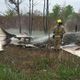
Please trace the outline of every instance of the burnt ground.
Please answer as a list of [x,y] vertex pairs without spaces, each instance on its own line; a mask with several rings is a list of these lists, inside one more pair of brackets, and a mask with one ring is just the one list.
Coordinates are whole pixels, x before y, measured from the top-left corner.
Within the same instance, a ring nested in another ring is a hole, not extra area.
[[24,72],[29,74],[30,72],[30,74],[39,71],[44,70],[44,71],[49,68],[50,69],[54,70],[54,72],[58,72],[56,71],[60,69],[58,68],[62,65],[65,65],[67,67],[77,69],[80,67],[80,58],[69,53],[62,50],[58,51],[56,51],[48,49],[41,49],[25,48],[19,47],[11,45],[10,46],[6,46],[5,51],[1,52],[0,53],[0,64],[5,64],[13,68],[15,68],[19,71]]
[[49,59],[54,57],[56,59],[58,57],[58,53],[57,55],[53,50],[46,49],[42,49],[28,48],[24,48],[11,45],[12,46],[7,46],[4,51],[0,53],[0,63],[10,65],[8,66],[14,67],[20,70],[25,70],[26,72],[29,68],[29,70],[34,68],[35,62],[37,62],[37,60],[41,58],[45,58]]

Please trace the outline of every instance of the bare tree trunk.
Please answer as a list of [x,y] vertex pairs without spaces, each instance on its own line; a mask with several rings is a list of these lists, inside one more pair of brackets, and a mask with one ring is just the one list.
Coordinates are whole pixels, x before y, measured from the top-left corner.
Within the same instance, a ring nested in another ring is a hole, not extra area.
[[17,0],[17,5],[16,5],[18,17],[19,29],[19,33],[22,33],[21,22],[20,10],[19,4],[19,0]]
[[[22,31],[21,26],[21,22],[20,9],[20,5],[22,2],[22,0],[5,0],[5,1],[8,5],[9,7],[16,11],[18,16],[18,20],[19,32],[20,34]],[[11,7],[11,5],[10,4],[13,4],[14,4],[15,8]],[[10,3],[9,5],[9,3],[6,2],[10,2]]]
[[32,15],[31,19],[32,17],[31,22],[31,34],[32,34],[33,22],[33,6],[34,8],[33,0],[32,1]]
[[44,0],[44,4],[43,11],[43,27],[45,33],[45,0]]
[[46,5],[47,3],[46,8],[47,6],[46,11],[46,30],[45,32],[47,35],[48,31],[48,21],[49,9],[49,0],[47,0]]
[[31,35],[31,0],[29,0],[29,35]]

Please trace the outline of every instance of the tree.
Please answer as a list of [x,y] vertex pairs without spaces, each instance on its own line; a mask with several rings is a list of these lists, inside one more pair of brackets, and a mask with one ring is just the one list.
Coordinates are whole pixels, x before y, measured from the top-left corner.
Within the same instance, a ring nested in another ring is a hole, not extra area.
[[74,10],[72,6],[70,5],[69,5],[67,6],[62,9],[62,14],[61,12],[62,16],[61,16],[65,22],[70,16],[74,14]]
[[16,16],[16,14],[14,10],[9,9],[5,12],[5,16],[10,17]]
[[61,12],[61,8],[60,5],[55,5],[52,10],[52,13],[50,15],[56,20],[58,18],[59,18]]
[[59,18],[60,18],[65,22],[70,16],[74,14],[74,10],[72,6],[70,5],[68,5],[64,7],[60,7],[60,5],[55,5],[52,10],[52,13],[50,13],[51,18],[52,16],[55,20]]
[[[19,33],[21,33],[21,23],[20,10],[20,5],[22,2],[22,0],[5,0],[5,1],[11,9],[15,10],[17,13],[18,17],[19,29]],[[11,5],[12,3],[15,7],[14,9]]]
[[77,31],[80,31],[80,15],[78,13],[74,13],[73,15],[68,18],[65,24],[67,26],[65,26],[68,32],[69,31],[75,31],[76,29],[76,25],[77,27]]

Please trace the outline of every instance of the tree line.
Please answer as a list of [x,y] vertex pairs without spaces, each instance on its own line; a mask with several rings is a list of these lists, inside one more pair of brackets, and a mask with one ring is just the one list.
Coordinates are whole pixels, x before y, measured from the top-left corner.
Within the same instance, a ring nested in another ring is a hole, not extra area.
[[[53,6],[52,12],[49,12],[48,17],[48,27],[53,26],[51,25],[55,25],[57,19],[61,18],[62,19],[64,23],[69,24],[67,25],[72,27],[71,28],[72,31],[72,28],[76,28],[71,26],[75,26],[77,26],[75,25],[79,26],[79,22],[80,18],[79,13],[76,13],[73,7],[74,6],[69,5],[61,7],[61,6],[57,4]],[[24,22],[22,20],[24,19],[20,20],[21,17],[19,16],[28,16],[25,18],[28,18],[26,21],[28,21],[29,18],[29,11],[28,13],[27,10],[25,14],[21,12],[19,7],[22,2],[22,0],[9,0],[9,2],[8,6],[11,7],[11,8],[8,9],[5,13],[6,15],[4,16],[8,18],[6,19],[10,18],[15,17],[19,18],[17,19],[18,21],[18,23],[21,27],[20,23],[21,24],[20,22]],[[43,13],[38,10],[34,11],[33,12],[33,21],[34,23],[34,19],[37,15],[38,17],[37,16],[38,22],[40,17],[41,24],[43,24],[44,25],[42,21],[43,21],[43,18],[41,18],[47,15],[43,15]],[[10,6],[13,4],[15,5],[15,8],[13,8]],[[38,29],[39,27],[39,25],[38,23]],[[35,26],[36,27],[37,29],[37,26]],[[73,24],[74,21],[74,25]],[[41,25],[40,27],[41,28]],[[43,28],[42,29],[45,29]],[[42,28],[43,26],[44,27],[43,25]]]
[[75,13],[73,6],[69,5],[61,7],[61,6],[57,4],[57,5],[54,6],[52,10],[52,13],[50,13],[50,17],[53,17],[55,21],[56,20],[59,18],[60,18],[64,21],[66,21],[69,17]]

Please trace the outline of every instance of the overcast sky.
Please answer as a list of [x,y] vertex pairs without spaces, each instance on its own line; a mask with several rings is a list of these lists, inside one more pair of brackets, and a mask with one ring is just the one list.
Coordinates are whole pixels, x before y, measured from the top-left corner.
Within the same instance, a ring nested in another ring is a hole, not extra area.
[[[58,4],[62,6],[70,4],[71,5],[72,5],[75,11],[79,11],[80,7],[80,0],[49,0],[49,2],[50,8],[49,6],[50,13],[52,9],[55,4]],[[42,11],[43,5],[43,0],[34,0],[34,3],[38,2],[36,3],[38,4],[34,6],[35,11],[37,9],[40,11]],[[0,0],[0,13],[4,13],[7,9],[7,5],[5,4],[5,0]],[[20,7],[21,7],[21,9],[24,13],[26,11],[27,13],[28,9],[28,5],[29,1],[28,3],[29,0],[23,0],[23,2]]]

